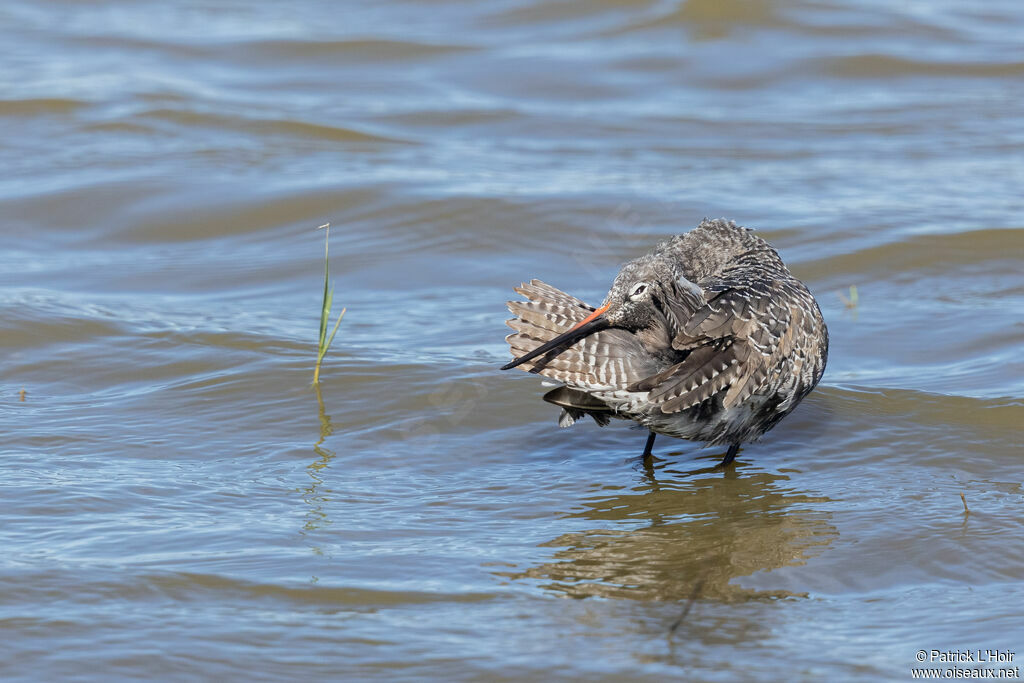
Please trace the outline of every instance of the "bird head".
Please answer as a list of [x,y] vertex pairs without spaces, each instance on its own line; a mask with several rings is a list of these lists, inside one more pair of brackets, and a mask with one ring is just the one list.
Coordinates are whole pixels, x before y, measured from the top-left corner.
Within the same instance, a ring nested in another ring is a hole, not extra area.
[[660,325],[666,325],[666,304],[668,297],[677,291],[680,275],[676,272],[676,266],[669,259],[648,255],[626,264],[617,276],[602,305],[567,331],[505,365],[502,370],[510,369],[552,351],[564,349],[592,334],[610,328],[623,329],[634,333]]
[[677,278],[672,265],[665,259],[657,259],[646,256],[626,264],[617,276],[604,301],[602,307],[609,326],[635,332],[653,327],[664,321],[664,305],[670,293],[667,288]]

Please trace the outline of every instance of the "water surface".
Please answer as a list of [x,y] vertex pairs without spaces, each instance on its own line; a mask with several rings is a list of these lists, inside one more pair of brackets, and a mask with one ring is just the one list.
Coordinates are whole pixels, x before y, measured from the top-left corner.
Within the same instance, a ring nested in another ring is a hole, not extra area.
[[[0,536],[0,671],[7,680],[435,678],[449,680],[907,680],[919,649],[1009,648],[1024,658],[1024,463],[1020,425],[1024,416],[1024,199],[1024,62],[1019,4],[648,1],[341,4],[13,2],[0,9],[6,39],[0,53],[0,343],[3,353]],[[504,303],[519,282],[536,276],[596,303],[622,263],[707,217],[725,216],[761,231],[817,296],[832,333],[831,359],[822,385],[761,443],[745,446],[734,469],[711,471],[721,452],[659,437],[653,472],[639,463],[645,434],[620,424],[559,430],[536,377],[496,369],[508,359]],[[311,387],[326,222],[330,222],[335,301],[349,309],[325,365],[320,396]]]

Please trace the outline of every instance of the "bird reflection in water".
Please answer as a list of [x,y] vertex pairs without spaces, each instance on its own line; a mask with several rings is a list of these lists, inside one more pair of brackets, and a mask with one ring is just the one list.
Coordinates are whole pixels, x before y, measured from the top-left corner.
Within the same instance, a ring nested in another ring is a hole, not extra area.
[[500,574],[507,578],[540,580],[543,588],[572,598],[601,597],[659,601],[690,600],[699,585],[699,598],[731,602],[802,595],[786,591],[753,590],[736,585],[733,580],[759,572],[800,564],[824,550],[839,533],[829,522],[830,513],[815,509],[828,498],[812,497],[786,487],[787,476],[763,471],[703,470],[687,473],[664,469],[658,462],[631,489],[608,496],[606,486],[601,495],[583,501],[581,510],[567,514],[567,518],[599,523],[584,530],[566,533],[542,545],[558,549],[549,561],[521,572]]

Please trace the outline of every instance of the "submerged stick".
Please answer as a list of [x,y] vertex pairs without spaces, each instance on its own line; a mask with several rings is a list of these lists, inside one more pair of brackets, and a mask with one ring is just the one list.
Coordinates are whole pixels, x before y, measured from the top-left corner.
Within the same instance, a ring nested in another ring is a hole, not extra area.
[[966,502],[965,494],[963,492],[959,492],[961,493],[959,494],[963,504],[965,514],[969,514],[969,509]]
[[704,579],[702,578],[697,581],[691,594],[681,614],[675,622],[670,627],[668,637],[671,638],[674,633],[683,622],[697,599],[704,585]]

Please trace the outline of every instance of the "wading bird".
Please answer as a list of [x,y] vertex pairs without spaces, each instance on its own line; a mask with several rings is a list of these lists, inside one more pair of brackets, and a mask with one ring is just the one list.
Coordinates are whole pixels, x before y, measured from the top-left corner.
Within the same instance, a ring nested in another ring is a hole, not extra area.
[[507,337],[514,359],[501,370],[517,367],[562,383],[543,398],[562,408],[559,426],[568,426],[588,414],[602,427],[613,417],[633,420],[650,430],[643,456],[649,462],[656,433],[716,445],[729,445],[721,465],[732,463],[742,443],[757,440],[795,408],[820,380],[826,364],[829,336],[818,305],[806,286],[792,275],[774,248],[754,233],[728,220],[704,220],[697,228],[659,243],[654,251],[624,265],[600,307],[595,308],[537,279],[514,290],[529,300],[507,302],[513,317],[507,324],[515,331]]

